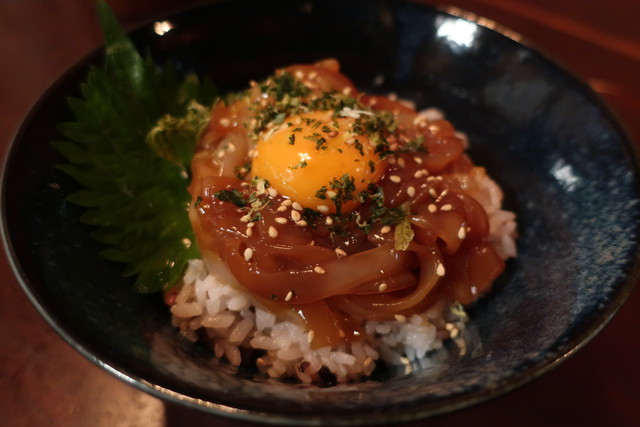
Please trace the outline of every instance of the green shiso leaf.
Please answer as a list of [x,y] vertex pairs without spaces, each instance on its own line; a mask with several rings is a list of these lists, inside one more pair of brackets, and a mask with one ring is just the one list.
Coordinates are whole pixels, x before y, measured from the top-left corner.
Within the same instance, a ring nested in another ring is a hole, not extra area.
[[69,201],[87,208],[80,220],[96,227],[93,237],[108,246],[101,254],[111,260],[125,263],[124,275],[136,276],[135,289],[145,293],[170,288],[180,279],[189,259],[200,257],[188,216],[190,197],[187,190],[190,179],[189,164],[200,132],[208,117],[208,109],[202,105],[211,105],[217,95],[212,83],[202,83],[193,75],[183,77],[170,65],[158,67],[149,56],[143,58],[118,23],[112,11],[104,1],[98,1],[98,12],[105,39],[105,59],[103,67],[92,66],[81,88],[81,97],[68,99],[76,121],[61,124],[60,129],[67,140],[54,142],[54,146],[69,162],[58,166],[82,185],[84,189],[70,195]]

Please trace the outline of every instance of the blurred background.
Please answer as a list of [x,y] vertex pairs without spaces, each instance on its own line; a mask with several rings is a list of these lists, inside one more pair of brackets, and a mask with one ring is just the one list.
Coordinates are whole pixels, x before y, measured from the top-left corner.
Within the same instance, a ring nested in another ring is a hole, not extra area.
[[[33,308],[20,289],[3,252],[0,258],[0,411],[3,426],[140,426],[234,426],[243,424],[166,404],[127,385],[89,363],[58,337]],[[640,0],[449,0],[445,2],[425,2],[463,9],[492,20],[523,35],[533,45],[590,84],[604,99],[636,142],[640,144]],[[473,408],[412,425],[447,426],[467,424],[501,426],[582,425],[638,426],[640,417],[636,406],[640,403],[640,345],[635,337],[640,326],[640,291],[636,290],[619,313],[601,334],[570,360],[541,378],[507,395]],[[0,0],[0,150],[4,156],[16,130],[31,107],[48,87],[65,71],[102,43],[93,0]],[[207,2],[203,0],[110,0],[111,5],[125,28],[131,29],[176,10]]]

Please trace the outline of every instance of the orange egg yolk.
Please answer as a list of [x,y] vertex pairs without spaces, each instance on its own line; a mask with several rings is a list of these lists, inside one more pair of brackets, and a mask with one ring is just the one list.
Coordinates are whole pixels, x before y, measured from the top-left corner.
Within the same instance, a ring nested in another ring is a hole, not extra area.
[[[331,198],[335,197],[335,180],[339,181],[346,175],[353,178],[355,189],[352,200],[342,200],[341,212],[353,210],[358,204],[357,193],[366,189],[369,184],[380,179],[386,168],[386,162],[381,160],[366,137],[352,133],[353,118],[333,118],[330,112],[312,112],[286,118],[280,126],[274,130],[264,132],[257,141],[256,154],[253,160],[252,171],[253,176],[265,179],[282,195],[298,202],[303,206],[325,213],[336,213],[336,207]],[[316,196],[323,188],[327,190],[323,199]]]

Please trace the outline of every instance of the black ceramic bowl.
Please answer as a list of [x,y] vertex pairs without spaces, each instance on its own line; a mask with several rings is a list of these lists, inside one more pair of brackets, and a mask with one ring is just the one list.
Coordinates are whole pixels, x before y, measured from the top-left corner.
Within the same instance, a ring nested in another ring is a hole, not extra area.
[[5,165],[3,188],[3,233],[5,245],[22,286],[42,315],[75,348],[93,362],[131,384],[154,395],[217,414],[274,423],[311,424],[384,424],[452,411],[504,393],[544,373],[593,337],[619,308],[637,280],[640,213],[637,163],[630,144],[612,116],[589,88],[539,53],[494,29],[420,4],[346,1],[266,2],[257,1],[221,2],[169,18],[175,29],[160,37],[148,25],[134,33],[134,40],[161,61],[172,60],[180,69],[209,75],[224,89],[236,89],[287,64],[336,57],[361,89],[381,93],[394,92],[422,107],[434,106],[443,110],[456,127],[469,135],[473,159],[486,167],[505,190],[507,208],[517,212],[519,225],[519,257],[510,263],[491,294],[472,307],[465,354],[448,346],[431,367],[405,372],[386,372],[368,382],[323,388],[266,380],[213,359],[209,351],[180,339],[159,296],[138,295],[132,289],[132,281],[121,278],[121,266],[99,258],[100,246],[89,237],[90,229],[78,222],[81,210],[64,199],[77,186],[54,167],[61,160],[48,143],[59,138],[55,125],[70,118],[65,99],[76,91],[88,63],[98,61],[98,53],[64,76],[36,105],[18,133]]

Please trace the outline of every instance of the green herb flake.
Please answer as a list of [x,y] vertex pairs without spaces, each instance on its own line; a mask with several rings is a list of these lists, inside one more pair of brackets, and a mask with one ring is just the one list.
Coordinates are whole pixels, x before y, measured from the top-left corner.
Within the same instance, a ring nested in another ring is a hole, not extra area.
[[396,250],[406,250],[409,246],[414,237],[414,232],[411,224],[409,218],[410,211],[409,209],[409,205],[406,203],[402,205],[401,209],[404,215],[403,219],[395,225],[394,235],[395,247]]
[[250,203],[249,201],[243,193],[236,189],[226,189],[217,192],[212,196],[224,202],[234,203],[233,204],[239,207],[247,207]]
[[295,170],[299,168],[304,168],[308,165],[306,160],[304,160],[298,163],[298,164],[294,166],[290,166],[289,169]]
[[244,180],[248,174],[251,170],[252,163],[251,162],[247,162],[242,166],[236,166],[234,169],[235,176],[240,180]]
[[356,138],[353,145],[355,145],[354,146],[361,156],[364,156],[363,147],[362,143]]
[[326,200],[327,196],[326,194],[328,190],[326,186],[322,186],[319,190],[316,191],[315,196],[316,197],[322,200]]
[[394,235],[395,245],[395,250],[406,250],[409,246],[410,242],[412,241],[414,236],[414,232],[409,221],[408,220],[399,223],[395,227]]
[[279,125],[283,123],[286,117],[286,113],[282,112],[280,114],[279,112],[273,120],[272,119],[272,124],[277,125]]

